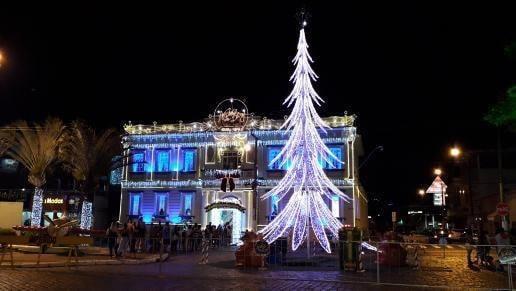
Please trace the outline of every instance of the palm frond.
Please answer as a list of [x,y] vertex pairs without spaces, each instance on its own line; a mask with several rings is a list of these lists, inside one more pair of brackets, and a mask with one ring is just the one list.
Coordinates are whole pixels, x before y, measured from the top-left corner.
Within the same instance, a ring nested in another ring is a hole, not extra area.
[[81,121],[73,121],[67,132],[65,146],[60,154],[65,163],[65,168],[80,184],[83,191],[90,191],[98,187],[100,177],[105,176],[109,173],[113,161],[113,157],[121,152],[120,135],[113,129],[108,129],[99,135],[91,128]]
[[31,125],[24,121],[17,121],[10,126],[15,130],[13,139],[9,148],[7,154],[18,161],[28,170],[29,174],[28,181],[36,187],[40,187],[46,183],[46,172],[51,164],[55,161],[58,155],[58,150],[62,141],[62,136],[65,128],[63,123],[60,119],[52,118],[48,118],[43,124],[37,123]]

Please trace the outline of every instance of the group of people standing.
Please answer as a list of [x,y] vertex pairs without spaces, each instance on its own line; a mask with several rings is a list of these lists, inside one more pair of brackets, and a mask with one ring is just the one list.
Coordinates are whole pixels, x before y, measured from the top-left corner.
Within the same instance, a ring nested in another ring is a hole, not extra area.
[[164,223],[152,224],[148,228],[141,218],[134,221],[130,219],[122,225],[120,222],[114,221],[106,231],[106,235],[108,240],[109,253],[111,257],[125,257],[128,253],[147,252],[155,253],[159,252],[175,254],[179,251],[199,251],[203,238],[208,239],[211,245],[223,246],[231,244],[232,234],[232,229],[230,224],[215,226],[209,223],[203,231],[200,225],[196,223],[192,225],[170,225],[168,221]]
[[[467,254],[467,258],[468,266],[476,265],[501,271],[504,271],[503,265],[493,259],[493,257],[489,255],[493,244],[495,244],[495,250],[498,257],[499,258],[503,249],[516,243],[516,237],[513,237],[502,228],[501,227],[496,230],[494,237],[491,237],[485,230],[480,230],[478,234],[478,239],[475,243],[472,230],[470,229],[466,230],[466,237],[465,235]],[[476,260],[472,261],[472,254],[473,250],[476,250]]]

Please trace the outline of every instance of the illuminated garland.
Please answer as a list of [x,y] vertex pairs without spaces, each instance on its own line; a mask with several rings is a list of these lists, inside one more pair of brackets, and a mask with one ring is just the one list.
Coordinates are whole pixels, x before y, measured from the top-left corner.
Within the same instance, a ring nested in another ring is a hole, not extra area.
[[213,209],[223,208],[227,208],[236,209],[240,211],[241,212],[245,212],[245,208],[241,205],[237,203],[232,202],[220,201],[219,202],[215,202],[206,206],[205,208],[206,212],[207,212]]
[[91,228],[92,218],[92,203],[87,201],[83,201],[82,205],[81,218],[80,228],[89,230]]
[[310,66],[311,58],[308,52],[304,29],[303,27],[300,31],[297,53],[293,61],[296,67],[291,79],[294,84],[294,88],[284,102],[289,107],[293,105],[292,112],[286,120],[281,129],[290,130],[289,138],[280,152],[270,163],[280,162],[280,167],[290,162],[290,167],[278,185],[260,197],[266,199],[275,196],[278,200],[285,199],[289,193],[291,196],[286,206],[273,221],[259,232],[264,235],[264,239],[270,243],[281,237],[292,233],[292,250],[296,250],[308,237],[312,230],[319,243],[326,252],[331,253],[330,244],[325,231],[327,228],[334,236],[338,236],[338,230],[343,226],[332,214],[322,197],[323,195],[331,199],[335,195],[349,202],[349,197],[336,187],[326,175],[319,163],[319,156],[328,164],[343,163],[330,150],[325,144],[320,135],[317,128],[325,133],[329,126],[318,114],[314,106],[313,101],[318,105],[323,101],[312,86],[311,80],[316,80],[317,76]]
[[41,225],[41,221],[43,206],[43,189],[35,187],[35,192],[33,198],[32,210],[31,215],[31,226],[34,227],[40,227]]
[[[159,188],[191,188],[214,187],[220,187],[221,179],[215,179],[213,180],[191,180],[169,181],[164,180],[144,181],[122,181],[121,184],[122,188],[127,189]],[[259,186],[268,187],[273,187],[278,185],[283,180],[277,179],[258,179],[257,181]],[[330,179],[331,183],[337,186],[346,187],[350,187],[354,185],[354,179]],[[234,179],[235,185],[242,187],[243,186],[251,186],[253,179]]]

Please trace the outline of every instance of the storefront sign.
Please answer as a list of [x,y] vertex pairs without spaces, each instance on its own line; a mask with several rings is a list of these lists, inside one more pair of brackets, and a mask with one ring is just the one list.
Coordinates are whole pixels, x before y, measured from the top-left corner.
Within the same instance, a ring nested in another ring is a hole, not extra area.
[[63,204],[64,202],[65,201],[61,198],[46,198],[45,200],[44,198],[44,203],[47,204]]

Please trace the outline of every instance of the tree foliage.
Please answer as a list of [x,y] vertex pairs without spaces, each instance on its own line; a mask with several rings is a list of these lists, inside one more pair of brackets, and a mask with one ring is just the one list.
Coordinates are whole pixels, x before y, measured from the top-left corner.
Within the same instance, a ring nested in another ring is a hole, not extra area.
[[73,177],[79,184],[80,190],[90,195],[98,189],[101,177],[107,176],[113,165],[113,157],[121,152],[121,145],[120,136],[115,129],[108,129],[99,134],[93,129],[81,121],[74,121],[68,128],[65,135],[65,141],[59,156],[63,162],[64,167]]
[[28,182],[38,188],[42,186],[46,183],[46,175],[49,168],[57,159],[59,149],[62,143],[65,126],[61,120],[56,118],[49,118],[43,123],[38,123],[30,124],[25,121],[19,121],[15,122],[10,126],[13,130],[13,134],[8,141],[8,145],[7,154],[22,164],[28,171]]
[[487,122],[497,127],[505,126],[510,125],[516,123],[516,86],[513,86],[507,91],[506,98],[491,106],[488,111],[484,118]]

